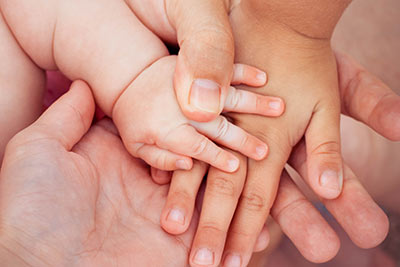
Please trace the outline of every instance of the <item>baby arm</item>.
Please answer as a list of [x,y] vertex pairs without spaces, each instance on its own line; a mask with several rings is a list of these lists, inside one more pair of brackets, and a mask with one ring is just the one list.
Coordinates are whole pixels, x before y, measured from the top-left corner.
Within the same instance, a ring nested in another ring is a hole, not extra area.
[[40,114],[42,110],[42,97],[45,86],[45,77],[43,71],[38,68],[23,51],[13,37],[0,12],[0,38],[1,42],[0,49],[0,138],[0,166],[1,164],[5,147],[8,142],[14,135],[34,121]]

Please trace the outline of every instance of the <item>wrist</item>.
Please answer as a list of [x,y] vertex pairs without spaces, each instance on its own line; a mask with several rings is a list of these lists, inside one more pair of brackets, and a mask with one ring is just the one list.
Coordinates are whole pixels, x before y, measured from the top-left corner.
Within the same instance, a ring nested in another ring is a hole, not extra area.
[[254,18],[259,21],[267,22],[278,25],[283,28],[286,28],[298,34],[311,39],[326,39],[330,40],[335,27],[344,11],[351,2],[353,0],[336,0],[332,1],[310,0],[303,1],[291,0],[270,0],[266,1],[256,0],[242,0],[241,7]]

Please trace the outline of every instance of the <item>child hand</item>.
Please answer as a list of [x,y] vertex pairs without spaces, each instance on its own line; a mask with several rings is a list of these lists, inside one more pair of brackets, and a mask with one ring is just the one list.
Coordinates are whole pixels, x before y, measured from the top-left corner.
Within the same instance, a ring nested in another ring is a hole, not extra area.
[[[176,62],[176,56],[163,58],[152,65],[138,76],[135,80],[121,96],[115,105],[112,116],[126,147],[131,154],[144,160],[150,165],[162,170],[192,169],[192,157],[205,162],[223,171],[232,172],[238,168],[239,162],[235,156],[214,144],[211,140],[237,151],[253,159],[258,160],[265,158],[267,154],[267,145],[254,136],[250,135],[230,122],[225,117],[221,116],[210,122],[202,123],[191,121],[184,116],[177,102],[173,87],[173,74]],[[237,90],[231,86],[225,105],[225,111],[257,114],[265,116],[278,116],[283,112],[284,106],[282,100],[278,98],[258,95],[244,90]],[[266,74],[256,69],[245,65],[237,64],[232,79],[233,84],[243,83],[254,86],[260,86],[266,83]]]

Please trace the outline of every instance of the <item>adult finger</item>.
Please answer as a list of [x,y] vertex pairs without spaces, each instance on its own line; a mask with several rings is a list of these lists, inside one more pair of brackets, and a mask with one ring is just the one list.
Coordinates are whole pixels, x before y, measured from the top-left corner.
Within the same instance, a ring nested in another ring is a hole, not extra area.
[[[363,248],[370,248],[375,246],[382,242],[387,235],[388,227],[388,221],[387,217],[380,207],[376,204],[361,184],[348,166],[344,163],[344,180],[342,193],[338,198],[330,200],[322,199],[322,201],[331,213],[341,225],[356,245]],[[306,149],[303,141],[297,145],[290,158],[289,162],[303,178],[307,176]]]
[[317,263],[325,262],[333,258],[337,253],[340,246],[340,242],[335,232],[310,202],[306,198],[293,182],[285,170],[282,175],[276,199],[271,210],[271,214],[275,220],[280,226],[283,231],[293,243],[304,257],[310,261]]
[[358,120],[363,122],[380,134],[393,141],[400,141],[400,96],[396,95],[392,90],[377,77],[370,73],[348,56],[342,53],[336,52],[336,56],[338,68],[340,89],[342,101],[342,113],[350,116]]
[[[264,250],[267,248],[270,241],[270,237],[267,225],[265,224],[258,236],[255,244],[253,250],[253,252],[259,252]],[[225,262],[224,264],[226,265]]]
[[196,234],[193,241],[190,256],[190,260],[191,266],[218,266],[220,262],[224,247],[226,238],[231,220],[233,216],[246,178],[247,166],[246,157],[235,154],[240,160],[240,168],[234,173],[227,173],[214,168],[210,168],[207,178],[207,183],[204,195],[202,209]]
[[172,26],[176,29],[178,41],[180,48],[174,79],[174,84],[178,101],[184,114],[190,119],[198,121],[209,121],[216,118],[222,110],[232,76],[234,56],[234,42],[228,16],[228,8],[223,0],[166,0],[166,7],[167,14]]
[[241,263],[237,266],[246,266],[250,259],[259,234],[263,228],[275,198],[279,182],[280,176],[290,152],[290,148],[284,140],[284,136],[279,136],[279,140],[272,141],[272,138],[265,138],[270,145],[270,153],[267,159],[260,161],[249,160],[248,171],[245,185],[233,220],[230,227],[223,258],[223,263]]
[[161,215],[161,225],[166,232],[173,234],[181,234],[186,231],[190,224],[192,217],[195,205],[197,194],[202,181],[208,167],[208,165],[203,162],[198,161],[194,161],[193,168],[188,171],[174,171],[172,177],[166,202]]
[[70,90],[49,107],[37,121],[27,129],[26,134],[32,136],[29,138],[36,138],[40,136],[57,140],[59,142],[64,146],[66,150],[71,150],[73,146],[77,143],[88,130],[93,119],[95,106],[93,97],[90,89],[86,83],[82,81],[75,81],[71,86]]

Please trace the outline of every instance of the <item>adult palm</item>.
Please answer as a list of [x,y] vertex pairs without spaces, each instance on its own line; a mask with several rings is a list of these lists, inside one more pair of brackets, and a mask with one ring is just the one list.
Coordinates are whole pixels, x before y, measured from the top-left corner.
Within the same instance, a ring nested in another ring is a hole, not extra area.
[[6,265],[15,266],[25,265],[38,266],[186,266],[189,247],[194,231],[194,225],[182,236],[170,236],[161,229],[159,217],[166,198],[168,187],[154,184],[149,174],[148,167],[140,161],[133,158],[127,153],[111,122],[103,120],[89,129],[93,115],[94,105],[88,86],[81,82],[75,82],[70,91],[58,101],[33,125],[19,134],[9,143],[1,171],[0,186],[0,204],[1,208],[0,225],[0,249],[14,255]]

